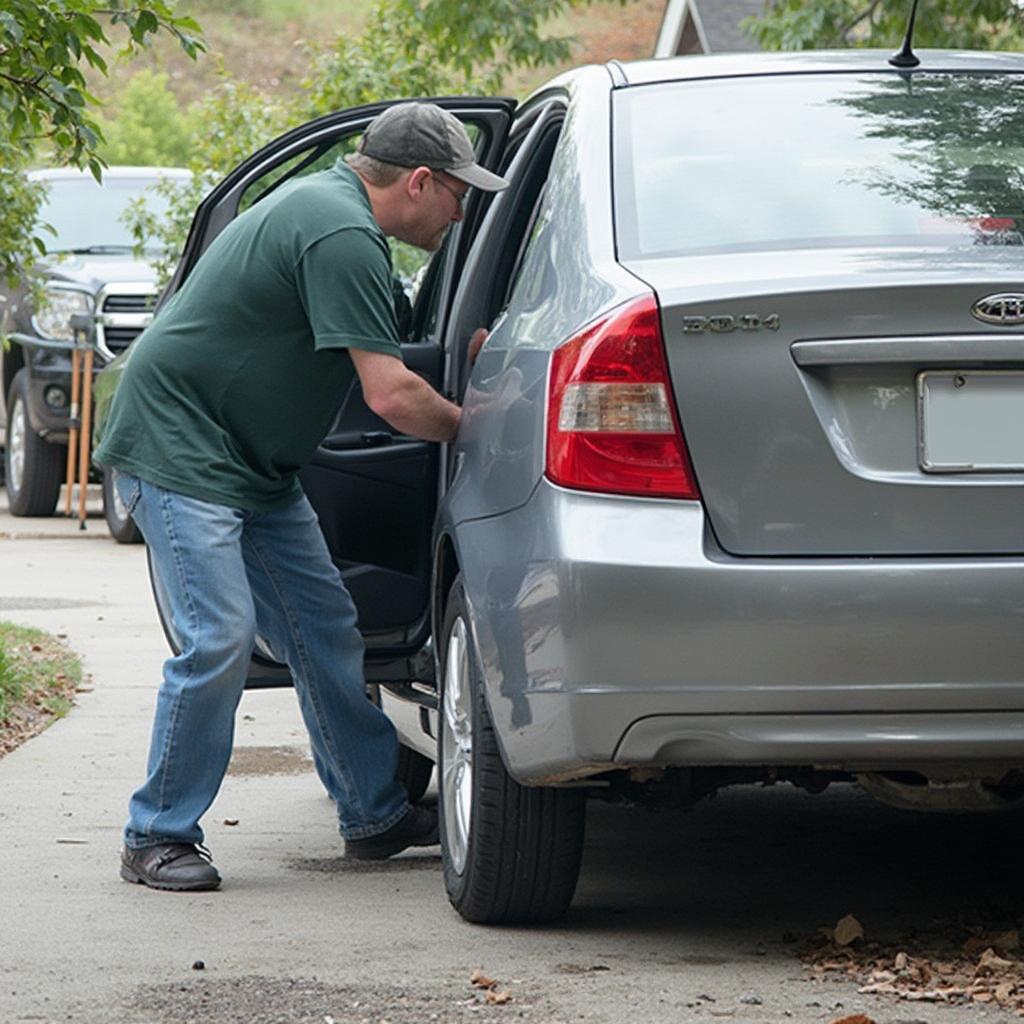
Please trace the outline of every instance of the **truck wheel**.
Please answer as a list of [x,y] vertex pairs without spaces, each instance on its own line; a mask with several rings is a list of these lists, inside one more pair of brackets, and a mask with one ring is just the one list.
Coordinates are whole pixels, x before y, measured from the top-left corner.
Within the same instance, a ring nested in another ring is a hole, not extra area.
[[8,420],[5,453],[5,476],[10,512],[16,516],[27,517],[50,516],[55,511],[65,474],[66,445],[48,443],[33,430],[28,413],[28,380],[26,372],[23,368],[13,378],[7,401]]
[[141,533],[128,512],[113,483],[113,473],[104,467],[102,481],[103,514],[110,533],[114,540],[122,544],[134,544],[141,543],[143,539]]
[[442,630],[439,753],[440,826],[444,880],[451,903],[466,920],[477,923],[543,922],[562,916],[571,902],[580,869],[585,820],[585,798],[580,790],[521,786],[505,770],[486,702],[481,672],[469,627],[467,605],[460,577],[452,587]]

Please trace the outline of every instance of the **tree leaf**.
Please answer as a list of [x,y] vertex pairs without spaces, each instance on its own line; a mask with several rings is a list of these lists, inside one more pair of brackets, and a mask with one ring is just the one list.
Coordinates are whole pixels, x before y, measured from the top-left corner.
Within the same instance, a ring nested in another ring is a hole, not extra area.
[[840,946],[846,946],[855,941],[864,937],[864,930],[859,921],[852,915],[846,915],[838,922],[833,930],[833,941]]

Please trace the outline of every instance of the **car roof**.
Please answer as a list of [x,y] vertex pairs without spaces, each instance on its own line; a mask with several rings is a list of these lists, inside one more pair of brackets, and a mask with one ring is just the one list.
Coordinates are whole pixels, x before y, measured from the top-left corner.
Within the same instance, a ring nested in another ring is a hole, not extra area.
[[[192,176],[190,171],[184,168],[149,166],[112,166],[103,170],[103,178],[124,179],[130,178],[151,177],[155,180],[161,177],[179,179],[186,179]],[[79,179],[85,177],[92,179],[90,171],[72,167],[60,167],[58,168],[39,168],[28,172],[28,177],[32,180],[45,180],[50,181]]]
[[[802,51],[723,54],[652,59],[625,63],[613,62],[609,69],[621,87],[666,82],[727,77],[825,72],[897,71],[887,62],[894,50],[849,49],[833,51]],[[921,49],[915,51],[921,62],[911,73],[942,71],[1024,73],[1024,54],[1003,52],[959,51]]]

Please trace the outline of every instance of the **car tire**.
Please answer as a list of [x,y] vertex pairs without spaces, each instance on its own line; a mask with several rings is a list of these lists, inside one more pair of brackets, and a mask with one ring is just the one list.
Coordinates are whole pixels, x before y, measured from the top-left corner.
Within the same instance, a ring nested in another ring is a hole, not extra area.
[[11,515],[22,517],[52,516],[56,508],[65,475],[66,446],[48,442],[38,435],[32,427],[28,412],[28,376],[23,368],[13,378],[7,401],[8,418],[4,460],[5,479]]
[[417,803],[424,795],[429,785],[433,773],[434,765],[431,760],[413,749],[400,743],[398,749],[396,777],[406,790],[410,803]]
[[137,544],[143,541],[142,535],[137,526],[125,507],[113,483],[113,474],[111,470],[104,468],[102,482],[103,514],[112,538],[117,542],[123,544]]
[[444,878],[449,900],[464,919],[476,923],[522,923],[550,921],[564,914],[572,899],[580,869],[585,823],[585,797],[581,790],[522,786],[511,777],[504,765],[487,705],[480,665],[469,625],[468,609],[461,578],[457,578],[450,592],[442,629],[439,746],[440,827]]

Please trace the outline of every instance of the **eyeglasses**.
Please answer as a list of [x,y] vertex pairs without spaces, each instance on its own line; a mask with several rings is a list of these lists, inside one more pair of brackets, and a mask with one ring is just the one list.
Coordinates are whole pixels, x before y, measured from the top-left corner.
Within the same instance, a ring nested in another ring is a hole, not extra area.
[[435,173],[431,177],[454,197],[460,208],[464,207],[465,201],[468,195],[469,190],[468,188],[464,191],[460,193],[454,189]]

